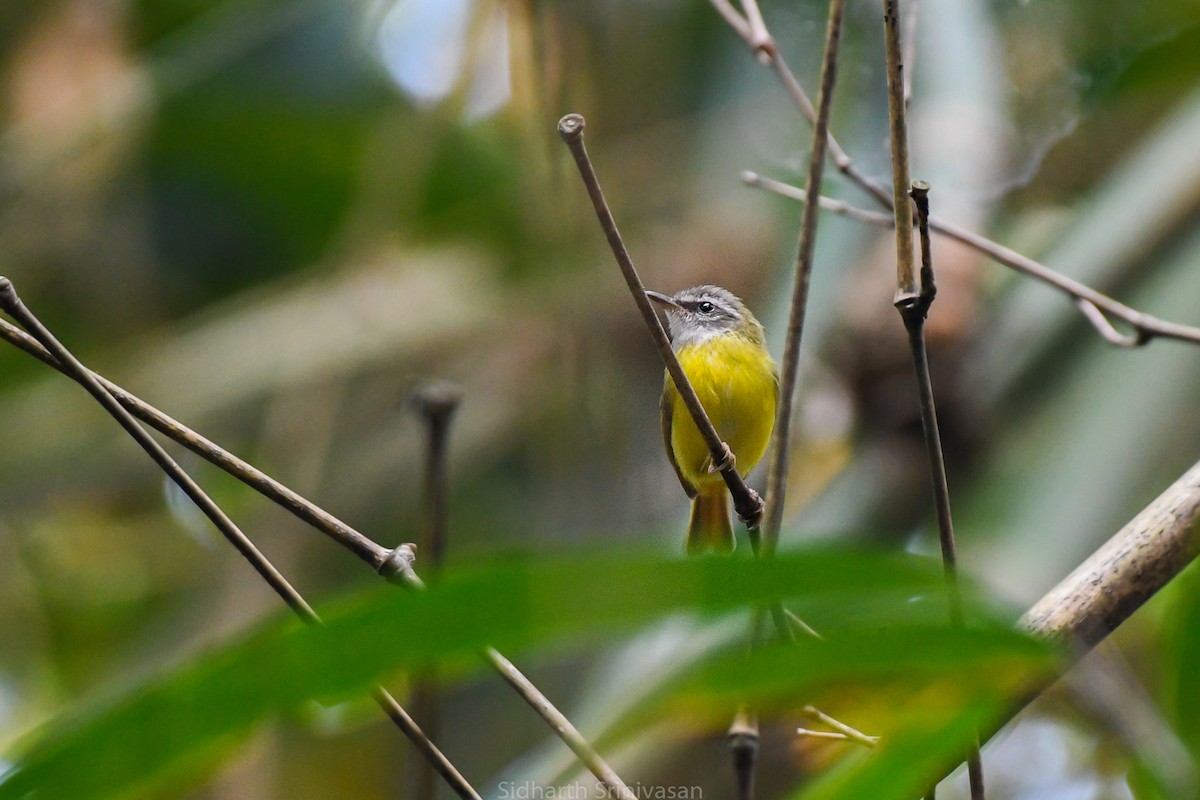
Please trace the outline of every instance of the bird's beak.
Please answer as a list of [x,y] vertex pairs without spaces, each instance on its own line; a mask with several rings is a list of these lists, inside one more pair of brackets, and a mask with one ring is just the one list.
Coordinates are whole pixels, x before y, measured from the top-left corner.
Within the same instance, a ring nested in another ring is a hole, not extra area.
[[648,298],[657,303],[664,306],[678,309],[683,307],[670,296],[651,290],[646,290],[645,293]]

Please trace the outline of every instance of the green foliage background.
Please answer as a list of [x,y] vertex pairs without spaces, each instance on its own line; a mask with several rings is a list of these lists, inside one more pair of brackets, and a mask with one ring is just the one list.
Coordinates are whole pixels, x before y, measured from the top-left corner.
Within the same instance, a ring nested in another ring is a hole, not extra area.
[[[453,430],[452,563],[491,575],[579,549],[675,555],[686,506],[660,451],[656,413],[660,373],[553,126],[569,110],[588,116],[590,150],[646,283],[667,291],[710,280],[733,288],[761,315],[779,352],[799,208],[739,184],[741,169],[799,182],[811,137],[781,89],[704,1],[446,4],[424,21],[404,2],[58,0],[0,6],[0,270],[83,361],[258,465],[387,545],[414,539],[417,524],[421,431],[404,398],[429,376],[460,381],[466,398]],[[934,212],[974,227],[1130,304],[1174,321],[1200,325],[1200,163],[1193,144],[1200,139],[1200,11],[1193,2],[921,2],[912,107],[914,175],[932,181]],[[241,654],[282,616],[273,597],[78,388],[9,347],[0,351],[0,757],[13,761],[113,698],[165,686],[222,659],[258,676]],[[1171,342],[1132,352],[1109,350],[1062,297],[937,241],[940,294],[929,329],[964,568],[1004,610],[985,613],[994,623],[1014,618],[1200,455],[1200,352]],[[888,235],[830,215],[821,218],[785,549],[819,540],[929,556],[935,549],[903,332],[892,307]],[[1179,797],[1196,786],[1197,581],[1190,572],[1156,599],[986,755],[996,797],[1081,790],[1097,797]],[[731,791],[721,717],[691,683],[661,725],[629,721],[639,702],[743,640],[744,614],[634,617],[650,598],[631,572],[609,565],[629,624],[603,634],[575,621],[564,641],[529,641],[521,666],[606,751],[625,778],[648,785],[699,785],[712,798]],[[200,742],[175,781],[141,787],[151,797],[389,797],[412,786],[407,745],[371,706],[349,699],[325,705],[280,703],[235,740]],[[772,696],[759,786],[765,798],[871,778],[853,748],[794,742],[795,709],[812,698],[871,733],[907,729],[906,753],[995,713],[995,699],[961,697],[955,680],[920,695],[897,673],[812,683],[814,698]],[[447,674],[443,747],[485,794],[507,780],[576,780],[569,754],[501,683],[457,660]],[[183,461],[322,612],[378,582],[358,561],[214,469]],[[888,179],[878,3],[851,1],[833,130],[861,168]],[[825,5],[764,3],[768,23],[802,81],[814,87]],[[799,586],[786,594],[820,631],[907,624],[871,592],[837,603]],[[428,70],[447,59],[448,91],[420,98],[388,70],[389,60],[431,41]],[[473,112],[477,73],[508,76],[508,91],[491,114]],[[431,22],[458,9],[469,19],[459,60]],[[951,728],[906,718],[894,696],[916,695]],[[869,208],[869,200],[830,170],[825,192]],[[849,581],[863,558],[856,549],[830,561],[830,574]],[[400,652],[386,681],[403,695]],[[929,670],[954,673],[930,651]],[[1054,756],[1027,770],[1030,752]]]

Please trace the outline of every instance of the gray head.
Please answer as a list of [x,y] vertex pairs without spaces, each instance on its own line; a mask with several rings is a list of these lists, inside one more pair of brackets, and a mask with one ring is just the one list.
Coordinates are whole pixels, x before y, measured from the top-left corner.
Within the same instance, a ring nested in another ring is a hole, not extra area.
[[649,298],[664,306],[673,343],[675,348],[697,344],[719,335],[736,332],[761,343],[763,335],[761,326],[739,298],[724,288],[713,285],[702,285],[681,291],[671,297],[651,290],[646,292]]

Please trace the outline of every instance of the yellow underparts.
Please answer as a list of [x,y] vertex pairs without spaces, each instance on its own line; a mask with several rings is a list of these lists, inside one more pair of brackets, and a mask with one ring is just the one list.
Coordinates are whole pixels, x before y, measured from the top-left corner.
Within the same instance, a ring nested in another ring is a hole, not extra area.
[[[774,365],[768,353],[759,345],[735,333],[730,333],[678,350],[677,357],[718,433],[734,454],[739,473],[746,476],[761,459],[767,447],[775,420],[777,396],[777,384]],[[672,404],[671,444],[678,467],[684,478],[701,493],[723,483],[720,473],[710,471],[710,451],[668,375],[666,389]]]

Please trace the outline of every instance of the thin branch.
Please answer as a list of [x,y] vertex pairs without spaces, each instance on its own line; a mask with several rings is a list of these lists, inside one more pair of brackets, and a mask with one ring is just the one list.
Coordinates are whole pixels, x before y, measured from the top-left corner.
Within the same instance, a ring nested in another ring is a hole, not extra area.
[[754,800],[755,776],[760,744],[760,734],[757,719],[743,708],[738,711],[728,733],[729,746],[732,753],[738,800]]
[[[411,567],[416,551],[412,544],[403,544],[392,550],[383,547],[243,460],[96,373],[86,371],[133,414],[175,441],[249,486],[353,552],[388,580],[417,588],[425,586]],[[526,679],[512,681],[504,664],[487,658],[491,664],[557,733],[566,719],[541,692]],[[84,382],[56,360],[50,352],[33,338],[0,319],[0,337],[78,382]],[[392,698],[385,709],[398,725],[408,725],[412,721]],[[419,747],[425,748],[419,728],[414,725],[403,730]],[[611,793],[627,798],[623,792],[614,788]],[[454,768],[447,762],[438,770]],[[437,752],[430,743],[430,753]]]
[[[928,459],[952,624],[962,626],[964,621],[957,577],[955,545],[947,477],[935,405],[924,330],[928,311],[936,295],[932,265],[928,220],[928,184],[910,184],[904,73],[900,42],[899,0],[885,0],[884,11],[885,60],[888,92],[889,127],[893,181],[893,207],[897,256],[897,285],[894,301],[907,330],[916,380],[921,419]],[[977,731],[968,747],[967,758],[971,800],[986,800],[979,740]],[[912,212],[909,200],[910,193],[916,205],[921,233],[922,264],[919,285],[913,263]],[[812,208],[816,201],[809,194],[805,208]]]
[[707,444],[713,465],[718,468],[732,495],[737,513],[750,529],[756,528],[762,515],[763,505],[761,498],[747,485],[737,469],[731,452],[714,427],[672,349],[669,338],[645,293],[645,288],[625,247],[612,214],[605,199],[584,143],[585,120],[581,114],[568,114],[559,120],[558,132],[573,156],[609,245],[644,321],[657,346],[660,356],[697,428]]
[[796,730],[796,734],[801,737],[808,738],[833,739],[833,740],[850,741],[852,738],[843,733],[831,731],[821,731],[798,727]]
[[805,714],[827,726],[833,728],[840,736],[870,748],[877,746],[880,737],[867,735],[827,714],[811,705],[806,705],[803,710]]
[[505,679],[554,730],[559,737],[565,742],[585,766],[605,785],[608,795],[623,800],[638,800],[633,792],[603,759],[564,715],[506,658],[493,648],[487,648],[484,652],[485,657]]
[[[151,458],[189,497],[297,616],[309,625],[321,625],[320,618],[299,593],[236,525],[187,473],[166,452],[116,399],[92,372],[85,367],[61,344],[20,299],[8,277],[0,277],[0,307],[20,323],[65,373],[80,383],[143,449]],[[372,694],[379,705],[461,798],[479,800],[479,796],[462,775],[436,747],[392,696],[381,687],[374,687]]]
[[767,29],[756,0],[742,0],[742,5],[746,15],[752,48],[757,52],[760,60],[765,64],[771,58],[776,48],[775,42]]
[[[445,381],[434,381],[418,387],[411,397],[413,407],[421,417],[426,429],[426,453],[424,473],[422,524],[418,541],[419,548],[428,564],[431,577],[435,580],[441,573],[447,544],[448,518],[447,442],[454,413],[462,399],[462,388]],[[431,738],[440,734],[438,679],[436,670],[429,668],[416,675],[411,699],[414,717]],[[416,764],[416,797],[420,800],[435,800],[437,789],[434,771],[429,764]]]
[[[898,308],[903,303],[914,301],[919,291],[913,264],[912,215],[908,196],[910,181],[908,141],[904,95],[904,82],[899,39],[899,0],[885,0],[884,7],[885,55],[888,96],[889,124],[889,137],[891,145],[892,181],[892,206],[895,219],[897,262],[897,287],[894,301]],[[810,193],[806,207],[811,207],[814,199]]]
[[[1140,347],[1157,338],[1171,339],[1200,345],[1200,328],[1166,321],[1123,304],[1030,258],[935,215],[930,217],[929,226],[932,231],[969,247],[999,263],[1062,292],[1072,299],[1088,321],[1110,343],[1120,347]],[[890,216],[848,205],[842,201],[822,196],[818,201],[822,208],[853,219],[884,227],[894,227],[894,219]],[[742,173],[742,180],[748,185],[762,188],[788,198],[805,202],[805,194],[800,188],[747,171]],[[1114,329],[1108,317],[1116,318],[1134,329],[1133,336],[1124,336]]]
[[[623,800],[637,800],[636,796],[574,726],[528,678],[510,661],[494,648],[488,647],[481,652],[482,656],[500,675],[534,710],[569,747],[590,772],[605,785],[608,795]],[[413,545],[402,545],[394,551],[383,574],[390,580],[416,590],[423,590],[427,587],[414,570],[416,553]]]
[[[848,204],[841,200],[822,195],[817,199],[820,208],[851,219],[882,227],[892,228],[895,223],[893,214],[863,209]],[[808,199],[804,190],[792,185],[766,177],[749,170],[741,172],[741,179],[746,185],[767,190],[779,195],[804,202]]]
[[10,280],[0,276],[0,307],[13,318],[63,366],[64,370],[83,386],[193,502],[243,556],[285,603],[309,623],[316,620],[315,612],[282,575],[219,507],[114,398],[107,390],[50,332],[19,298]]
[[767,520],[764,537],[764,552],[769,555],[776,549],[782,521],[786,492],[792,408],[798,374],[799,350],[805,317],[818,218],[816,200],[819,196],[823,176],[832,99],[837,77],[837,63],[845,2],[841,0],[831,0],[827,24],[817,111],[805,192],[811,202],[804,206],[799,236],[794,283],[780,381],[780,388],[767,481]]
[[465,800],[481,800],[479,795],[454,766],[436,747],[428,736],[408,714],[395,698],[381,686],[374,686],[371,693],[374,700],[410,740],[426,760],[443,778],[459,797]]
[[[936,296],[929,231],[928,183],[918,182],[912,185],[911,196],[916,206],[920,234],[921,256],[920,289],[918,296],[899,296],[896,304],[908,333],[917,385],[920,414],[930,470],[930,476],[949,602],[951,623],[961,627],[964,623],[961,597],[958,585],[956,548],[950,502],[947,476],[937,417],[924,330],[927,314]],[[967,761],[972,800],[983,800],[985,793],[979,740],[977,733],[968,747]]]

